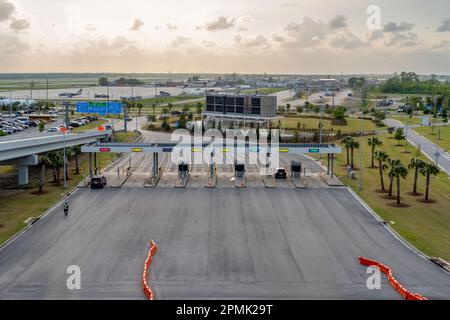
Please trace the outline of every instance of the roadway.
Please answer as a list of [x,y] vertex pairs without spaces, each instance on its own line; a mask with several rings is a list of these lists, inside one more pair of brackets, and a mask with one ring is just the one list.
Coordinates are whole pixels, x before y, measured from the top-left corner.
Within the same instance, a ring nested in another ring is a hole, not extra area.
[[[308,190],[285,185],[272,189],[265,188],[257,176],[260,168],[257,164],[248,166],[247,189],[234,188],[232,164],[219,165],[218,189],[203,188],[208,166],[200,165],[195,166],[186,189],[173,188],[177,180],[176,166],[169,162],[167,155],[163,160],[164,174],[156,188],[144,189],[143,184],[150,174],[151,160],[143,154],[132,154],[132,162],[138,168],[120,189],[107,188],[103,190],[80,189],[70,197],[70,214],[66,218],[59,206],[0,251],[0,299],[144,299],[140,281],[150,239],[155,240],[159,247],[151,268],[149,283],[157,299],[224,299],[239,298],[274,299],[401,299],[382,276],[382,290],[368,290],[366,286],[366,269],[357,262],[360,255],[378,260],[392,267],[395,277],[408,289],[434,299],[448,299],[450,295],[450,276],[437,266],[420,257],[397,239],[360,204],[346,188],[331,188],[320,182],[321,169],[316,162],[299,158],[306,164],[311,186]],[[81,269],[81,290],[67,290],[65,269],[70,265],[78,265]],[[144,132],[144,140],[167,140],[166,134]],[[281,162],[285,167],[296,155],[281,155]]]
[[[332,97],[326,96],[323,91],[313,93],[309,95],[308,99],[302,98],[292,99],[292,94],[290,90],[285,90],[276,93],[279,103],[283,103],[287,104],[288,103],[294,108],[298,106],[304,106],[305,102],[308,101],[313,104],[327,104],[332,105]],[[343,105],[346,100],[349,99],[348,94],[353,91],[349,89],[346,89],[335,93],[335,97],[334,98],[335,102],[335,106]]]
[[[419,144],[421,150],[428,158],[434,162],[436,161],[436,153],[439,153],[438,159],[438,163],[440,168],[448,174],[450,175],[450,156],[449,152],[439,147],[426,138],[414,131],[414,126],[407,125],[407,137],[409,142],[414,146],[419,147]],[[397,120],[387,118],[385,121],[388,126],[398,128],[405,128],[404,124]]]

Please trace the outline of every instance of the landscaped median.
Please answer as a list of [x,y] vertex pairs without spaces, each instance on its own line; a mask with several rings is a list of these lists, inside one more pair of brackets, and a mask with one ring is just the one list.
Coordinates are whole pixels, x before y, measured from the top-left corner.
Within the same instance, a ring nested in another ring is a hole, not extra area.
[[[39,186],[41,166],[30,167],[30,184],[24,188],[14,188],[0,189],[0,244],[3,243],[27,225],[24,221],[31,217],[38,217],[55,204],[67,193],[77,186],[80,182],[89,173],[88,156],[84,154],[79,154],[79,174],[76,173],[75,157],[69,161],[69,177],[67,190],[63,190],[63,176],[62,169],[60,169],[60,178],[58,183],[54,182],[53,169],[47,166],[46,171],[46,183],[43,188],[43,193],[38,193]],[[97,159],[99,167],[103,168],[109,165],[117,159],[117,155],[108,153],[97,154]],[[133,142],[140,134],[133,132],[128,133],[118,133],[115,138],[117,142]]]
[[433,257],[440,257],[448,261],[450,260],[450,212],[449,208],[450,198],[450,181],[446,173],[440,173],[436,176],[430,175],[430,201],[424,201],[426,185],[426,177],[418,172],[417,194],[413,195],[413,188],[415,168],[408,168],[412,158],[418,157],[426,163],[431,163],[428,159],[417,151],[413,146],[409,145],[406,154],[404,142],[400,145],[386,133],[377,136],[383,144],[374,149],[384,151],[391,160],[399,160],[408,171],[406,178],[399,177],[401,198],[400,205],[396,204],[397,178],[394,178],[392,198],[387,195],[390,180],[388,174],[390,167],[388,163],[383,175],[385,184],[386,192],[381,192],[381,182],[377,160],[374,168],[371,167],[371,148],[368,144],[368,139],[373,137],[355,138],[363,148],[362,156],[363,162],[362,169],[362,190],[358,192],[358,177],[360,173],[359,162],[359,149],[355,148],[354,157],[356,179],[352,179],[347,176],[347,163],[345,146],[341,144],[343,148],[343,153],[337,157],[335,171],[342,181],[356,191],[363,200],[383,219],[404,238],[417,248],[426,254]]
[[436,126],[418,127],[413,129],[418,133],[431,141],[431,142],[436,143],[442,148],[450,153],[450,124],[445,126]]

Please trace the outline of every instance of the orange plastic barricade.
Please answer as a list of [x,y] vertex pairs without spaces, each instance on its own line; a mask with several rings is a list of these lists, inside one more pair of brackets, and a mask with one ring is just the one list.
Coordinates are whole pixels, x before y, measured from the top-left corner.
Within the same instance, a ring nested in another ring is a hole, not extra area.
[[144,265],[144,269],[141,282],[142,282],[142,285],[144,293],[148,300],[153,300],[154,296],[152,291],[148,285],[147,283],[148,277],[148,273],[153,257],[157,250],[157,246],[152,239],[150,242],[150,249],[145,262]]
[[380,271],[386,275],[389,283],[401,296],[407,300],[427,300],[426,298],[418,294],[410,292],[405,288],[396,280],[392,274],[392,270],[387,266],[375,260],[373,260],[363,257],[359,257],[359,261],[361,265],[368,266],[375,266],[379,267]]

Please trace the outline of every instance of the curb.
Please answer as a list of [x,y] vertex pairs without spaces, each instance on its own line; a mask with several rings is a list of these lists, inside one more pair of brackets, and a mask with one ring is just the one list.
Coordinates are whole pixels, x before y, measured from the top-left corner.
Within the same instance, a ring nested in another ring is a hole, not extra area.
[[273,185],[268,185],[266,182],[266,178],[263,178],[263,183],[266,189],[267,188],[272,189],[277,188],[276,183],[275,181]]
[[[382,223],[385,228],[398,240],[409,249],[423,259],[433,264],[430,257],[415,247],[406,240],[396,231],[387,224],[385,222],[363,199],[359,197],[357,193],[348,186],[345,187],[365,209],[377,220],[375,221]],[[450,271],[443,268],[438,268],[443,270],[450,275]]]

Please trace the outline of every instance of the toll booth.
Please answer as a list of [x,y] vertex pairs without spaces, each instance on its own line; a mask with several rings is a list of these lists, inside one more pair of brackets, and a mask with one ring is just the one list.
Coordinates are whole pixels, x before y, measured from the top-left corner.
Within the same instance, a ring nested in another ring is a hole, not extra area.
[[235,166],[235,172],[236,178],[244,178],[245,174],[245,164],[241,164],[235,163],[234,168]]
[[179,177],[182,179],[188,178],[187,177],[189,172],[189,168],[187,163],[186,165],[184,162],[181,162],[178,166]]
[[302,167],[302,163],[299,161],[292,161],[291,164],[291,174],[292,178],[299,178],[301,177]]

